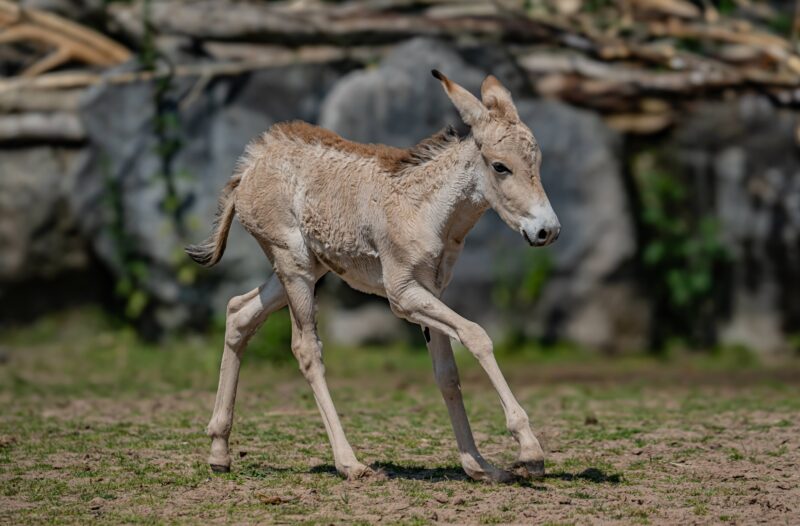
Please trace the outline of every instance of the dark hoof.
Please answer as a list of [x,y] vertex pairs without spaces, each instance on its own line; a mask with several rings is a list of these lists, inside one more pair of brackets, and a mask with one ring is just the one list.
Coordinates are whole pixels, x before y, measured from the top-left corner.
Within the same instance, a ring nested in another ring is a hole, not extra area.
[[526,479],[540,479],[545,477],[545,471],[544,460],[535,460],[537,461],[516,462],[512,467],[512,472],[517,476]]
[[211,470],[215,473],[229,473],[230,471],[230,466],[228,465],[210,464],[210,466]]

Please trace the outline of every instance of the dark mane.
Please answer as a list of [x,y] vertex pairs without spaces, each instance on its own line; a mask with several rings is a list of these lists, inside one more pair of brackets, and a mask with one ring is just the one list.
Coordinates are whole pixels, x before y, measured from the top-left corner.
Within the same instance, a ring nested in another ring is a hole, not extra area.
[[448,126],[414,146],[406,150],[406,156],[399,160],[396,172],[399,173],[408,168],[418,166],[432,160],[444,150],[454,144],[460,142],[462,138],[453,126]]

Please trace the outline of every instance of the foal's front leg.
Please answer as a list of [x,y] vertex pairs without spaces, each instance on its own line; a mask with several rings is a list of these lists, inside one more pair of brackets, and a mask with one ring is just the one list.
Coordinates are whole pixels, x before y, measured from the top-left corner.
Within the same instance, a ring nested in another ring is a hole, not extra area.
[[393,310],[400,316],[413,322],[439,331],[450,337],[458,339],[477,359],[489,377],[500,398],[505,415],[507,427],[520,446],[520,453],[514,467],[517,474],[527,477],[540,477],[544,475],[544,453],[538,441],[531,430],[528,416],[516,400],[500,370],[494,356],[492,342],[484,330],[477,324],[465,319],[453,311],[434,295],[418,283],[413,282],[403,287],[401,293],[389,296]]

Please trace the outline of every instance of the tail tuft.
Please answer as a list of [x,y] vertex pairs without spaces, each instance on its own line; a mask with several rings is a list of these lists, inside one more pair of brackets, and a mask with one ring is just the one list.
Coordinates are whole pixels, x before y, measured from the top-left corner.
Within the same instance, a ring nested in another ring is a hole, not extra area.
[[225,187],[220,195],[217,214],[212,232],[208,239],[198,244],[186,246],[185,251],[193,261],[206,267],[211,267],[218,263],[225,251],[228,233],[232,223],[235,212],[233,193],[240,181],[240,176],[234,176]]
[[201,265],[209,267],[216,263],[216,261],[212,262],[214,258],[214,253],[216,249],[215,245],[207,240],[206,242],[185,247],[185,251],[193,261]]

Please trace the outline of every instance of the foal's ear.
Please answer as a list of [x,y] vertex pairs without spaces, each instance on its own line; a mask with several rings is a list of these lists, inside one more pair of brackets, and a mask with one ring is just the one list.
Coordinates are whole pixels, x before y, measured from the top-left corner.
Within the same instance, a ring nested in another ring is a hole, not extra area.
[[447,94],[459,112],[466,125],[474,126],[488,119],[488,113],[486,107],[473,95],[467,90],[449,79],[439,71],[434,69],[430,73],[441,82]]
[[483,82],[481,88],[481,95],[484,106],[490,111],[506,119],[517,121],[519,117],[510,93],[499,81],[495,76],[489,74]]

